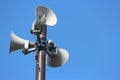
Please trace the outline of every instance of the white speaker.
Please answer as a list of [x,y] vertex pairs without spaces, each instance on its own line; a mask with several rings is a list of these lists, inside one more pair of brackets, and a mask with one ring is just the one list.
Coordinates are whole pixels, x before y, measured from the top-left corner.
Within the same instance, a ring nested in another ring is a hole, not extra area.
[[68,52],[64,49],[60,48],[57,48],[57,50],[55,54],[53,55],[47,56],[47,62],[48,66],[53,67],[59,67],[65,64],[67,61],[69,57],[69,56]]
[[27,40],[25,40],[17,36],[12,32],[11,35],[10,50],[9,51],[10,53],[16,50],[21,49],[28,49],[29,47],[29,41]]
[[45,6],[38,6],[36,9],[36,15],[38,18],[40,23],[42,23],[48,26],[52,26],[56,24],[57,22],[57,18],[54,12],[50,9]]

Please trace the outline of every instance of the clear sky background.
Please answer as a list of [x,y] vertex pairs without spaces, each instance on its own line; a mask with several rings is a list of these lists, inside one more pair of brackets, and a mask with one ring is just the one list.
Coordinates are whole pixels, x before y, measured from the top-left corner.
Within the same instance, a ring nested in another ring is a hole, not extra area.
[[58,68],[52,68],[46,65],[46,80],[120,80],[120,1],[118,0],[0,0],[0,80],[35,80],[35,71],[36,67],[35,62],[35,53],[33,52],[27,55],[26,56],[22,54],[21,50],[16,51],[9,55],[10,35],[11,32],[13,32],[18,36],[22,38],[27,39],[31,41],[35,41],[35,40],[34,36],[30,34],[30,30],[33,22],[36,18],[35,14],[35,10],[36,6],[43,5],[44,5],[50,8],[54,11],[57,16],[58,20],[57,24],[53,27],[48,26],[47,39],[51,39],[56,43],[58,47],[63,48],[65,48],[69,53],[69,59],[67,63],[63,66]]

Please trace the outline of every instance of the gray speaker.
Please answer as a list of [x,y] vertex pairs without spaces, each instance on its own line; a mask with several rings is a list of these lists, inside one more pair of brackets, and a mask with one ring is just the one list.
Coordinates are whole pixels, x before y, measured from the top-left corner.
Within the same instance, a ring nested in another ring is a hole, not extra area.
[[53,67],[59,67],[65,64],[67,61],[69,57],[69,56],[68,52],[64,49],[60,48],[57,48],[57,50],[55,54],[53,55],[47,56],[47,62],[48,66]]
[[10,50],[9,51],[10,53],[16,50],[23,49],[28,49],[29,47],[30,42],[27,40],[25,40],[17,36],[12,32],[11,35]]
[[54,12],[50,9],[45,6],[38,6],[36,9],[36,15],[38,18],[40,23],[42,23],[46,25],[51,26],[55,25],[57,22],[57,18]]

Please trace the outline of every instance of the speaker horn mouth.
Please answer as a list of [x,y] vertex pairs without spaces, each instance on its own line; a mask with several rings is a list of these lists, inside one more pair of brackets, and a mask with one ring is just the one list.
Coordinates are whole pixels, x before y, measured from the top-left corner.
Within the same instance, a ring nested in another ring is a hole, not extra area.
[[54,26],[57,22],[57,18],[54,12],[50,9],[45,6],[38,6],[36,9],[36,16],[39,18],[40,22],[40,23],[44,23],[46,25],[50,26]]

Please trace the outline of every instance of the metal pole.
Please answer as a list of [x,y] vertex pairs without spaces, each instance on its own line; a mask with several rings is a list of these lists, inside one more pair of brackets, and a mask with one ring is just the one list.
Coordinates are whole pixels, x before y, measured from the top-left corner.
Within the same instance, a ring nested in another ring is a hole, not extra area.
[[[45,80],[45,76],[46,64],[46,55],[45,51],[46,53],[45,49],[41,50],[36,54],[36,80]],[[44,41],[46,41],[46,37],[47,27],[45,27],[47,26],[43,27],[43,30],[40,36],[40,38]]]

